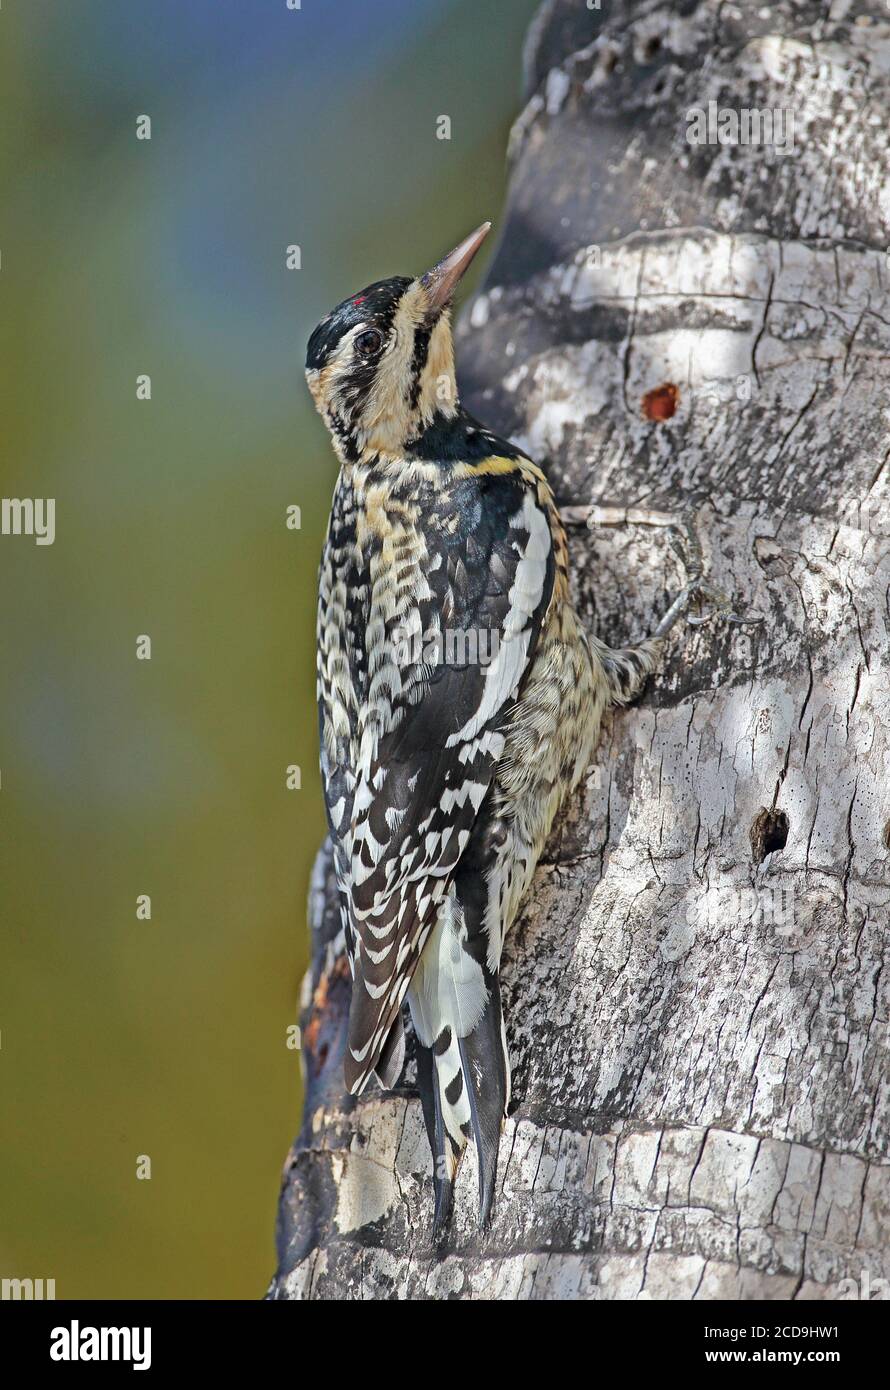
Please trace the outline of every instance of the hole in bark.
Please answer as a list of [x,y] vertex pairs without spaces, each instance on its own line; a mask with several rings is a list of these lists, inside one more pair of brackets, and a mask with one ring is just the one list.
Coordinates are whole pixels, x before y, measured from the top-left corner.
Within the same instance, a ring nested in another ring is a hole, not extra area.
[[789,821],[786,813],[775,809],[762,808],[751,825],[750,838],[754,862],[761,865],[769,854],[780,851],[786,846],[789,828]]
[[642,54],[643,60],[646,64],[652,62],[660,50],[661,46],[661,39],[657,36],[652,36],[646,42],[643,48]]
[[606,75],[611,75],[617,65],[618,59],[618,55],[616,51],[611,49],[605,49],[602,54],[601,59],[601,65],[602,69]]
[[642,410],[646,418],[653,421],[663,421],[672,417],[676,410],[679,399],[679,390],[677,386],[671,383],[665,383],[645,393],[642,399]]
[[883,831],[883,842],[886,849],[890,850],[890,820],[885,825]]

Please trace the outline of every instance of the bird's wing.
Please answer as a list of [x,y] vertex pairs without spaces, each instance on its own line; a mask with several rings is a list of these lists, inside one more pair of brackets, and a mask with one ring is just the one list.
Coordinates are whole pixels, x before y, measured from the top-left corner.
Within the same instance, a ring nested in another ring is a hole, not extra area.
[[[532,659],[554,582],[553,542],[548,517],[535,487],[517,471],[494,471],[466,477],[441,492],[411,530],[421,549],[413,576],[404,570],[394,581],[403,602],[389,597],[372,607],[364,648],[364,697],[352,713],[351,766],[328,757],[326,793],[342,874],[354,980],[346,1065],[347,1088],[359,1092],[375,1066],[488,788],[505,742],[501,729]],[[396,622],[379,615],[396,613]],[[323,720],[330,714],[322,700]]]

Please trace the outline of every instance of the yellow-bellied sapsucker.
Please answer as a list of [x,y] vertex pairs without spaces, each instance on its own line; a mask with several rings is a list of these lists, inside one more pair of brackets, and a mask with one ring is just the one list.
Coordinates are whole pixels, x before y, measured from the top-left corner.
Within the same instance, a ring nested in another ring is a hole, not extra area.
[[676,603],[651,640],[616,651],[583,633],[570,601],[565,532],[545,476],[520,450],[494,435],[460,406],[456,388],[449,308],[454,290],[490,227],[485,223],[424,276],[380,280],[337,306],[315,329],[308,346],[306,379],[342,463],[321,565],[317,631],[321,766],[353,986],[345,1067],[347,1089],[357,1094],[375,1071],[384,1085],[395,1084],[405,1055],[401,1008],[407,997],[417,1040],[419,1086],[434,1160],[437,1229],[449,1216],[456,1165],[470,1137],[478,1145],[481,1223],[492,1211],[499,1137],[511,1086],[499,987],[500,953],[559,806],[587,769],[606,706],[631,700],[657,662],[664,635],[680,608]]

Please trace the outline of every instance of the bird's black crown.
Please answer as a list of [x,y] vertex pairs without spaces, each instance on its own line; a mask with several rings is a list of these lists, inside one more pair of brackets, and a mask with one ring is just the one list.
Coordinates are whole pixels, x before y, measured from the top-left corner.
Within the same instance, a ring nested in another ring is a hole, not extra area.
[[313,332],[308,342],[306,365],[308,369],[319,369],[323,366],[344,335],[360,323],[377,328],[385,341],[391,328],[397,305],[412,280],[408,277],[392,277],[374,283],[338,304],[319,324]]

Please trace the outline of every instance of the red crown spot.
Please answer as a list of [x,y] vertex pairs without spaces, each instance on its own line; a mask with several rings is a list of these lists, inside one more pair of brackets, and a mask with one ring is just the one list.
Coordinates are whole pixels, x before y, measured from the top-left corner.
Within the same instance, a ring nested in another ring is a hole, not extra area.
[[367,296],[363,295],[358,295],[351,300],[352,306],[358,306],[366,301]]

